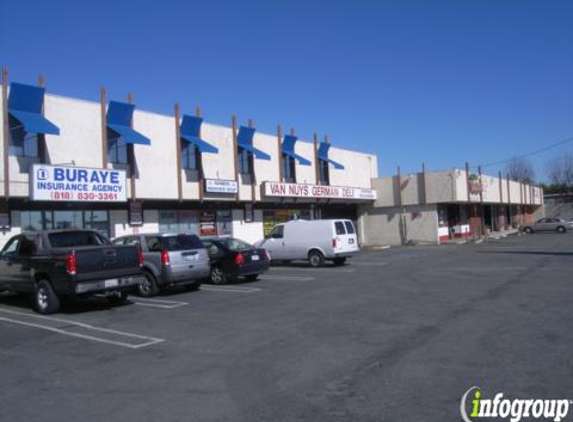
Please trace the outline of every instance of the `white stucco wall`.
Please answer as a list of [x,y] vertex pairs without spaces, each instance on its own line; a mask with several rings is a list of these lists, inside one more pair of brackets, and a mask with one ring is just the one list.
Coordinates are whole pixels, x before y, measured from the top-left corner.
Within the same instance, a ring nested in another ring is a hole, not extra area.
[[343,165],[345,170],[337,170],[331,166],[329,171],[330,177],[330,184],[334,186],[349,186],[363,188],[371,188],[371,180],[377,177],[377,173],[376,156],[337,148],[332,146],[329,151],[329,158]]
[[151,145],[134,145],[137,168],[136,187],[136,196],[140,199],[178,199],[177,184],[176,149],[178,144],[176,138],[174,117],[165,116],[135,109],[133,120],[133,128],[151,140]]
[[201,130],[201,134],[204,140],[217,147],[220,151],[216,154],[209,153],[202,155],[204,175],[207,179],[235,180],[235,167],[233,145],[232,129],[228,127],[204,123]]
[[140,233],[159,233],[159,222],[158,224],[159,214],[157,210],[144,210],[144,225],[135,227],[128,224],[128,212],[125,210],[113,210],[109,212],[110,224],[110,237],[113,238],[125,235]]
[[97,168],[102,166],[102,137],[101,112],[99,103],[91,102],[52,95],[45,95],[44,113],[47,119],[60,128],[60,135],[46,135],[46,144],[50,163],[54,165],[75,162],[79,166]]
[[296,182],[306,184],[316,184],[316,166],[314,157],[314,144],[310,142],[300,140],[295,143],[295,153],[310,161],[312,165],[302,165],[297,162],[295,170],[296,172]]
[[403,207],[390,207],[378,208],[366,205],[360,207],[361,213],[359,224],[361,227],[365,227],[363,238],[363,243],[370,246],[387,245],[400,245],[407,242],[412,242],[418,244],[435,244],[439,243],[438,231],[438,217],[435,203],[434,205],[415,205]]
[[[255,159],[254,164],[257,186],[266,181],[278,181],[278,170],[280,163],[281,154],[278,149],[277,136],[273,136],[257,132],[256,131],[253,140],[253,146],[258,149],[267,154],[272,158],[269,160]],[[255,191],[255,198],[260,201],[261,198],[261,191],[258,187]],[[251,198],[252,196],[250,191],[247,198]]]
[[254,243],[262,239],[263,235],[263,220],[262,222],[263,212],[260,210],[254,210],[254,221],[250,223],[247,223],[244,218],[244,211],[241,209],[236,209],[232,211],[232,217],[233,219],[232,224],[233,236],[250,243]]

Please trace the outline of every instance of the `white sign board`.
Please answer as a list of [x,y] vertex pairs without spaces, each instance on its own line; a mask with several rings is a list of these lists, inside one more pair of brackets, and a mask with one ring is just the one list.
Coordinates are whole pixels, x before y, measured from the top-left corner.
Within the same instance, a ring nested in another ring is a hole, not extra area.
[[36,164],[31,167],[30,174],[30,199],[35,201],[80,202],[127,202],[127,194],[126,173],[122,170],[115,170],[69,167],[65,167]]
[[349,187],[345,187],[321,185],[296,184],[292,183],[265,182],[264,187],[264,195],[270,197],[314,198],[344,199],[371,200],[377,199],[376,191],[372,189]]
[[238,193],[238,182],[229,180],[225,180],[205,179],[205,191],[211,193],[224,193],[233,194]]

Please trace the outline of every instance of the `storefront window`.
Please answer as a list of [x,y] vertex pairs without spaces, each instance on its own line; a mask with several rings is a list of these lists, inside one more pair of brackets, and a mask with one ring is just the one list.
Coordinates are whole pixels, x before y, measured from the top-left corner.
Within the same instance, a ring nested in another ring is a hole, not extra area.
[[43,212],[39,211],[27,211],[20,213],[20,226],[22,231],[37,231],[42,230],[44,226],[43,217]]
[[82,228],[83,224],[82,217],[82,213],[79,211],[54,211],[54,229]]
[[232,213],[230,210],[226,211],[207,211],[185,210],[178,211],[174,210],[159,210],[159,229],[161,233],[179,233],[194,234],[202,236],[225,236],[232,235]]
[[290,209],[288,210],[263,210],[263,227],[264,235],[268,236],[272,229],[276,224],[284,223],[291,220],[298,219],[311,220],[311,211],[307,209]]
[[84,228],[89,229],[95,230],[107,236],[109,230],[109,226],[108,215],[107,211],[103,211],[84,211]]
[[106,210],[88,211],[20,211],[20,224],[23,231],[33,231],[57,229],[82,228],[95,230],[104,235],[109,236],[110,227],[109,222],[109,215]]
[[229,210],[225,211],[217,211],[216,217],[217,227],[217,231],[219,236],[228,236],[232,235],[232,212]]
[[198,234],[198,213],[195,211],[185,211],[163,210],[159,212],[159,228],[161,233],[179,233]]
[[195,211],[179,211],[178,216],[178,233],[197,234],[198,232],[198,213]]
[[161,233],[169,232],[173,232],[177,230],[177,212],[169,210],[170,211],[163,210],[159,212],[159,229]]
[[438,208],[438,223],[439,227],[448,227],[448,215],[446,206],[439,205]]

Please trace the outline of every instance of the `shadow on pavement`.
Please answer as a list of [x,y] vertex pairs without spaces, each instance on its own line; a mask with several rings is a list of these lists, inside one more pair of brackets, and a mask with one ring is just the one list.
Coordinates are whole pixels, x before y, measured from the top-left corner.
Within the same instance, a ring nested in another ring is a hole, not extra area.
[[[110,303],[104,296],[92,296],[84,299],[72,299],[64,300],[61,304],[60,314],[78,314],[96,311],[107,311],[126,306],[134,305],[129,299],[123,304],[118,304]],[[32,294],[2,293],[4,294],[0,294],[0,305],[4,305],[8,307],[30,310],[34,310],[34,304]]]

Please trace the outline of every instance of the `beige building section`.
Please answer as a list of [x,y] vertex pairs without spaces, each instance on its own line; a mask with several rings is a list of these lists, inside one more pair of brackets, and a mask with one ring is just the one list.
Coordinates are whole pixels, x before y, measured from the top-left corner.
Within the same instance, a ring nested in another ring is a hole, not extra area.
[[[447,227],[441,227],[438,220],[438,206],[473,204],[487,206],[518,206],[521,214],[526,208],[532,210],[531,218],[543,217],[543,193],[540,187],[508,180],[503,178],[486,175],[481,176],[482,195],[473,191],[468,198],[468,178],[465,170],[453,169],[448,171],[404,174],[373,179],[373,188],[377,193],[377,199],[371,204],[360,205],[360,225],[363,229],[362,243],[369,245],[398,245],[406,243],[435,244],[440,243],[440,237],[449,232]],[[464,223],[465,230],[469,230],[469,223]]]

